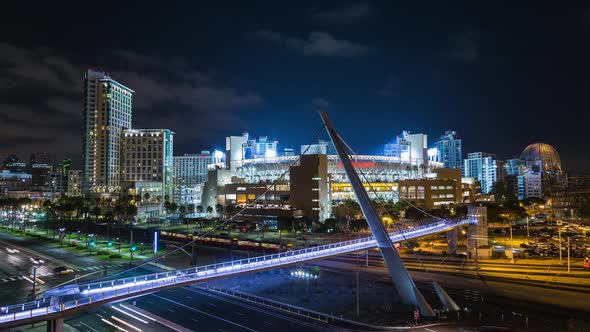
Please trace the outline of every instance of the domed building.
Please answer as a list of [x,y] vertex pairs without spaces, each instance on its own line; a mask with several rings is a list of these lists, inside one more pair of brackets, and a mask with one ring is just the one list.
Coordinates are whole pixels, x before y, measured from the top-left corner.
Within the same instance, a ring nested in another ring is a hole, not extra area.
[[551,174],[562,174],[562,169],[560,157],[558,153],[554,147],[548,144],[542,143],[534,143],[527,146],[520,155],[520,159],[526,162],[526,164],[531,166],[536,165],[543,166],[539,171],[545,172]]

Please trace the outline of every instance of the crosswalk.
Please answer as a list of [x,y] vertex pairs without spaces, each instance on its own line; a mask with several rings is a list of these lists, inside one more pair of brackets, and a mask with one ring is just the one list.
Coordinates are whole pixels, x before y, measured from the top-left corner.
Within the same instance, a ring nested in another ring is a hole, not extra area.
[[[84,267],[78,267],[73,269],[74,273],[79,272],[90,272],[99,270],[103,270],[105,266],[110,270],[110,269],[115,268],[119,268],[127,266],[127,264],[125,263],[114,263],[112,264],[100,265],[96,265]],[[2,279],[0,279],[0,284],[2,284],[22,280],[25,278],[22,276],[12,276],[10,277],[6,277]]]

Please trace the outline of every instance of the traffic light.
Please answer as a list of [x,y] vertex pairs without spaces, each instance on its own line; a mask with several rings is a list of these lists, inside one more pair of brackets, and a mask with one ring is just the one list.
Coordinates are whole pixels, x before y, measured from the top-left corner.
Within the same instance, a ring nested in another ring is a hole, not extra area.
[[107,245],[110,247],[112,247],[113,244],[110,240]]
[[137,249],[135,245],[133,245],[130,249],[131,252],[135,252]]
[[90,246],[91,247],[95,247],[96,245],[95,241],[93,239],[92,242],[91,240],[89,244]]

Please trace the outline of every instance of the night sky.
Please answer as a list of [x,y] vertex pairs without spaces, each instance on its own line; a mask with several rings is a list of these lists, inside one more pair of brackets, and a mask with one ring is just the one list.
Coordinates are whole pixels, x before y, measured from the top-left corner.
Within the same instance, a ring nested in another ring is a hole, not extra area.
[[502,159],[517,156],[526,145],[538,141],[556,146],[566,170],[584,174],[590,167],[587,137],[590,82],[590,3],[558,2],[478,2],[371,2],[267,1],[156,2],[110,1],[80,1],[67,5],[54,2],[21,5],[3,4],[0,24],[0,159],[12,152],[27,160],[31,151],[49,151],[57,159],[67,156],[79,163],[81,147],[81,114],[84,71],[90,67],[108,72],[112,78],[135,90],[133,121],[134,128],[169,128],[176,132],[175,154],[196,153],[203,149],[223,148],[224,137],[247,130],[254,136],[265,135],[279,139],[281,149],[309,143],[322,123],[315,110],[325,107],[342,136],[359,153],[381,153],[383,144],[403,130],[428,133],[431,143],[447,129],[456,130],[463,139],[464,153],[479,151],[495,153]]

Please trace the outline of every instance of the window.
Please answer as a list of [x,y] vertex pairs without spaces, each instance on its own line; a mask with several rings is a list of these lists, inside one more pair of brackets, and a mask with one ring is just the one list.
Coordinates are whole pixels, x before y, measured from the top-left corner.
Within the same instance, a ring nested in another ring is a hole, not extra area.
[[425,197],[425,188],[422,186],[418,186],[417,189],[417,198],[420,199],[424,199]]
[[408,189],[408,198],[411,199],[415,199],[416,197],[416,187],[414,186],[409,186]]

